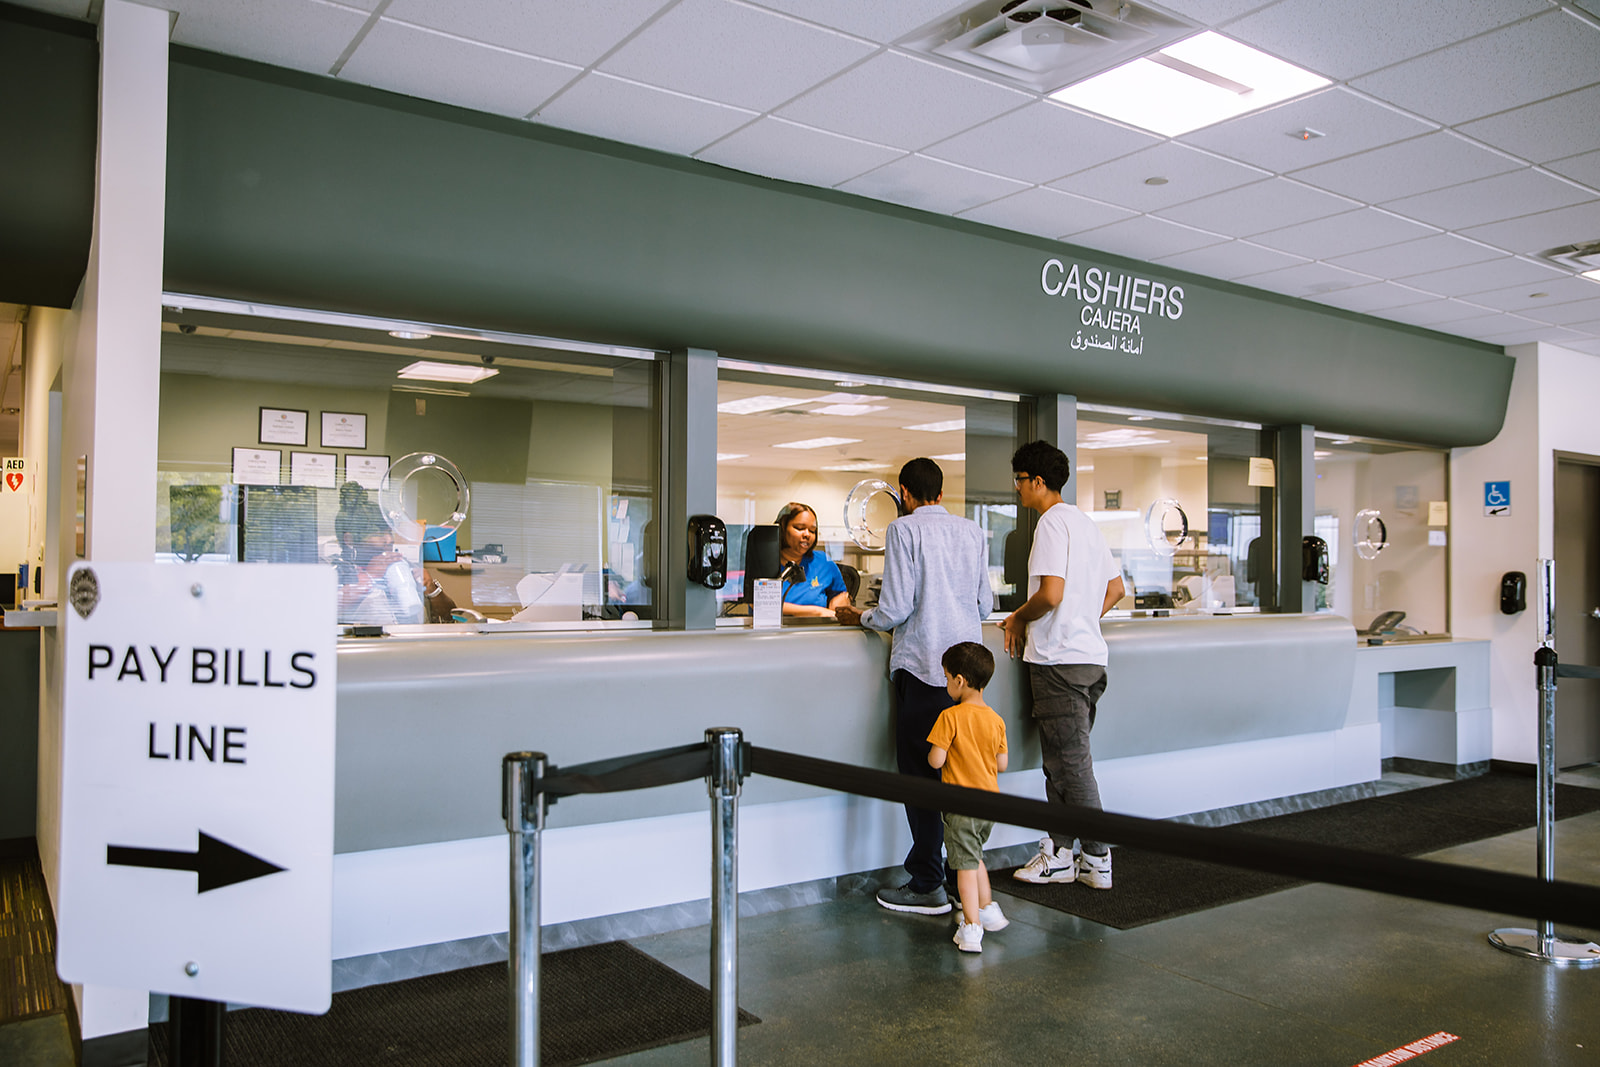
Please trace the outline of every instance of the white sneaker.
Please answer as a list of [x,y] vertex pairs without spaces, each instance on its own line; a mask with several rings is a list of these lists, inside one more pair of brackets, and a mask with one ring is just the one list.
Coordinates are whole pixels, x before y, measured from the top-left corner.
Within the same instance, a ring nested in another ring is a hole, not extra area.
[[990,905],[979,910],[979,923],[985,931],[994,932],[1002,929],[1009,925],[1009,920],[1003,915],[998,901],[992,901]]
[[1109,852],[1102,856],[1095,856],[1085,853],[1077,857],[1077,880],[1094,889],[1108,890],[1113,887],[1111,857]]
[[1012,872],[1015,879],[1033,884],[1056,883],[1070,883],[1078,879],[1076,864],[1070,847],[1056,848],[1053,853],[1050,849],[1052,841],[1047,837],[1040,840],[1039,852],[1024,865]]
[[953,937],[953,941],[962,952],[981,953],[984,928],[981,924],[960,922]]

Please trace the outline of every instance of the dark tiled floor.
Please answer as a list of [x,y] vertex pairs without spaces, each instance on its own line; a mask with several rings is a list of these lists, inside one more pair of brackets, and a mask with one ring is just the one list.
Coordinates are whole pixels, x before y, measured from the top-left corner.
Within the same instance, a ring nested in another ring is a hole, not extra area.
[[[1530,921],[1333,887],[1306,886],[1122,932],[1001,895],[1011,927],[986,937],[981,957],[955,951],[946,919],[890,914],[862,897],[740,920],[740,1003],[764,1021],[740,1031],[740,1061],[753,1064],[932,1062],[1169,1065],[1353,1065],[1443,1029],[1461,1038],[1418,1061],[1427,1065],[1600,1064],[1600,970],[1561,970],[1494,950],[1484,938],[1494,928],[1532,926]],[[1558,823],[1557,877],[1600,885],[1600,813]],[[1534,874],[1535,832],[1530,830],[1433,853],[1429,859]],[[701,928],[648,937],[635,944],[701,982],[709,981],[708,929]],[[633,1064],[704,1064],[709,1048],[704,1039],[610,1061]],[[1600,786],[1600,773],[1592,769],[1562,778],[1573,784]],[[1598,929],[1558,931],[1600,939]]]

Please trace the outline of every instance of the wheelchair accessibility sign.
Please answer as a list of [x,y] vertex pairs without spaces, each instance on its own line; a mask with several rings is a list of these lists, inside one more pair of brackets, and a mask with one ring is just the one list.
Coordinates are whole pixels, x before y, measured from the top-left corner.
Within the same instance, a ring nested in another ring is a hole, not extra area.
[[1484,482],[1484,515],[1489,516],[1507,516],[1511,514],[1510,481]]

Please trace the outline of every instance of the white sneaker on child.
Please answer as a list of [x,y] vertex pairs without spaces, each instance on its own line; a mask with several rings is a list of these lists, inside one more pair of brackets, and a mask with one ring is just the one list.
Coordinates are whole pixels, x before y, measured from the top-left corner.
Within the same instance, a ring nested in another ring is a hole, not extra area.
[[1109,890],[1113,886],[1111,856],[1108,851],[1105,855],[1099,856],[1083,853],[1077,857],[1077,880],[1094,889]]
[[984,928],[981,924],[960,922],[953,937],[953,941],[962,952],[981,953]]
[[1058,883],[1071,883],[1079,878],[1071,846],[1051,850],[1052,840],[1048,837],[1041,839],[1038,852],[1024,865],[1012,872],[1015,879],[1033,884]]
[[992,901],[990,905],[979,910],[979,923],[985,931],[994,932],[1002,929],[1009,925],[1009,920],[1003,915],[998,901]]

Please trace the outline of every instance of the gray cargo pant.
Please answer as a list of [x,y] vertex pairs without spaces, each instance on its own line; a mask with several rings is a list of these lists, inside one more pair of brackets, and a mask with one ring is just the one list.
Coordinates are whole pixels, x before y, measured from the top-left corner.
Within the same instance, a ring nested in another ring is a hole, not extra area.
[[[1043,757],[1047,801],[1103,810],[1092,762],[1089,735],[1095,720],[1096,705],[1107,684],[1106,668],[1091,664],[1029,664],[1028,672],[1032,696],[1032,714],[1038,726]],[[1109,846],[1097,840],[1080,838],[1083,851],[1092,855],[1105,855]],[[1075,835],[1063,829],[1049,833],[1055,847],[1070,847]]]

